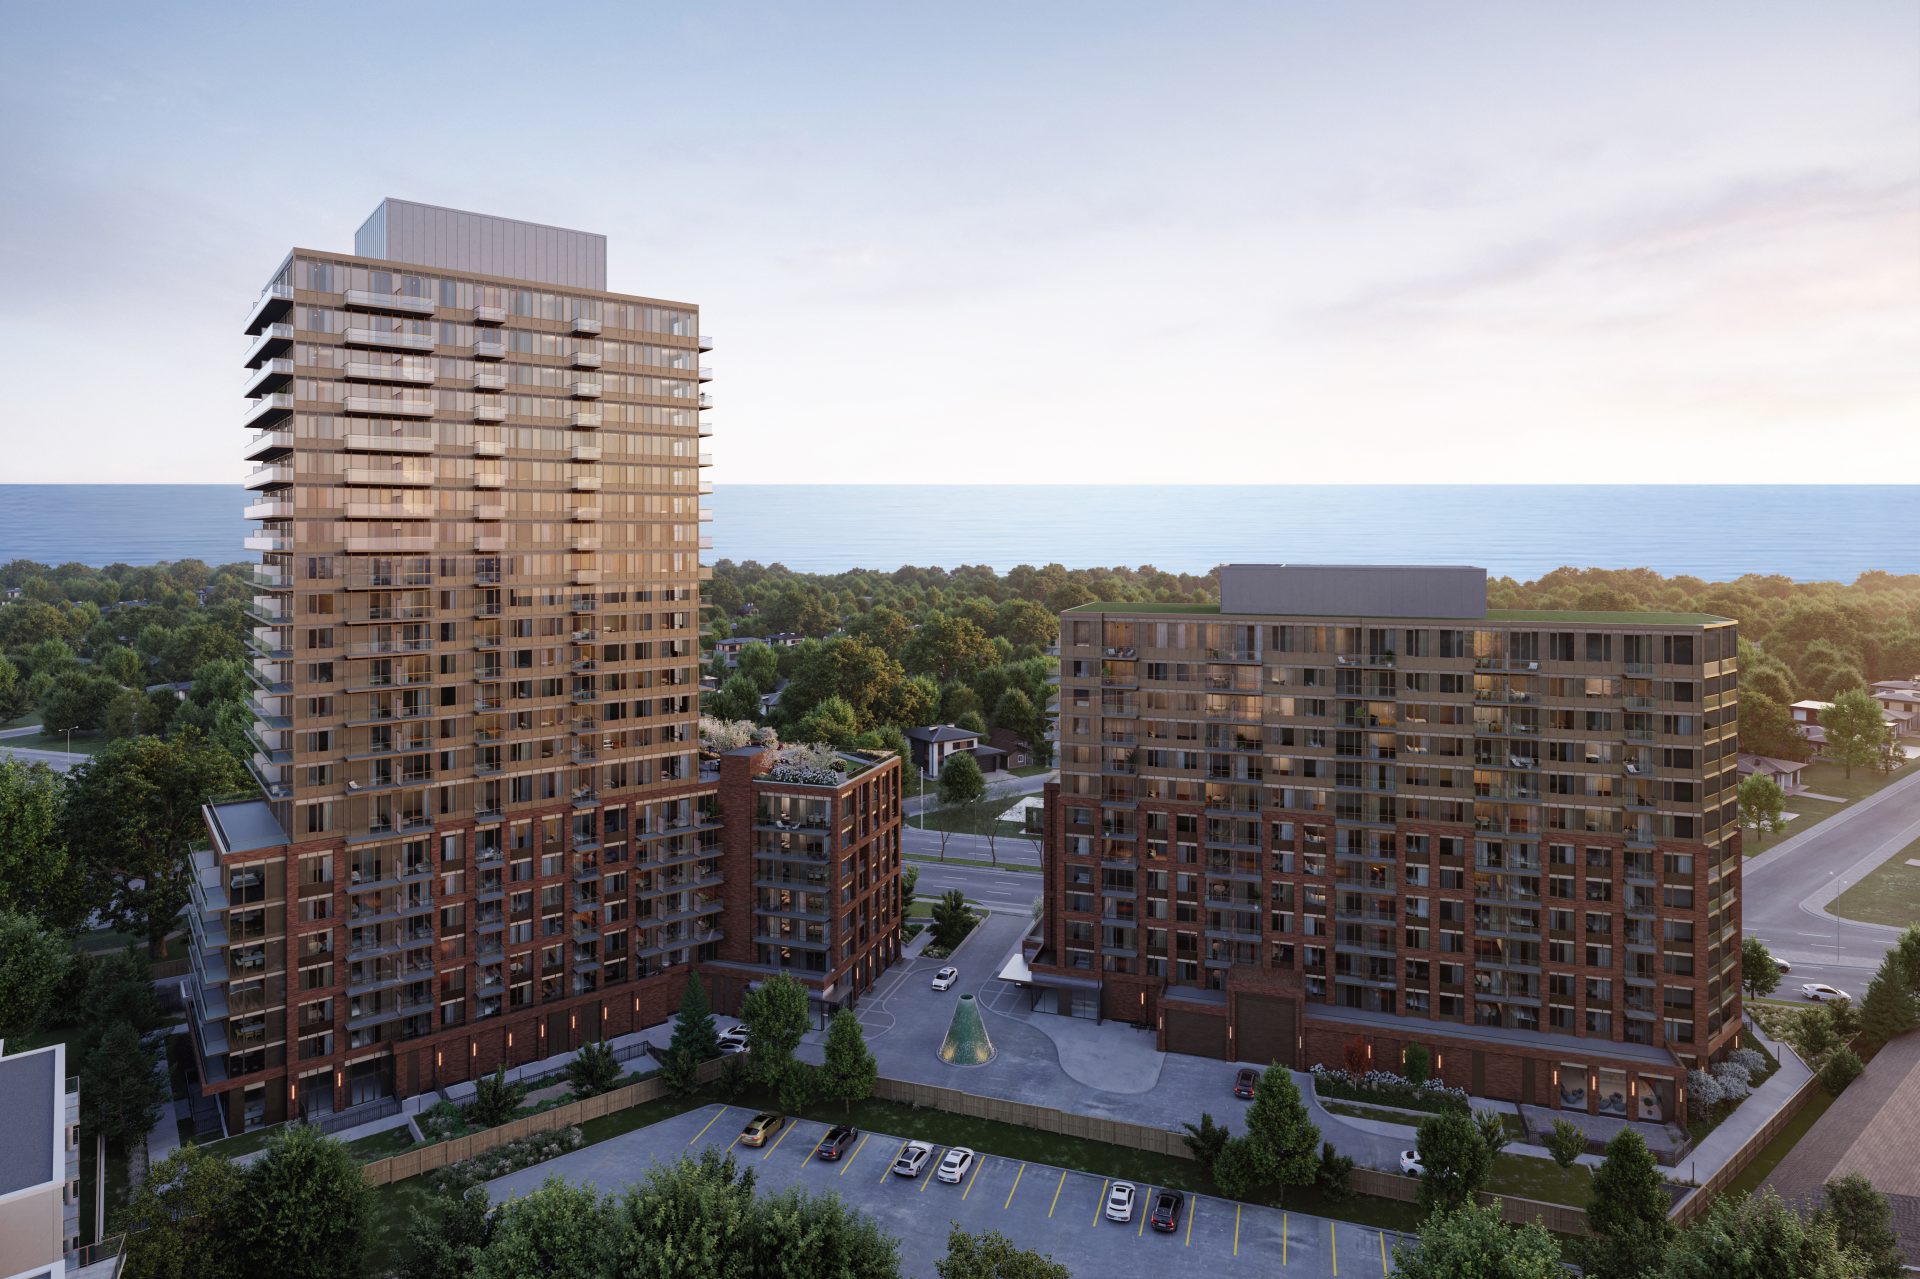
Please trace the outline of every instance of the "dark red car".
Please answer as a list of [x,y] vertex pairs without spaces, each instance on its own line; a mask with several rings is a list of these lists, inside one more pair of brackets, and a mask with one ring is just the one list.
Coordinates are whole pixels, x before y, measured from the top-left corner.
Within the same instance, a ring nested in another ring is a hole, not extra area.
[[1251,1068],[1243,1068],[1237,1073],[1233,1089],[1235,1097],[1243,1099],[1250,1099],[1254,1097],[1259,1076],[1257,1071]]
[[835,1126],[826,1133],[816,1149],[816,1157],[821,1160],[830,1161],[838,1160],[858,1136],[857,1130],[847,1126]]
[[1174,1190],[1162,1189],[1156,1197],[1150,1220],[1151,1225],[1157,1232],[1170,1233],[1176,1231],[1184,1204],[1184,1197],[1182,1193]]

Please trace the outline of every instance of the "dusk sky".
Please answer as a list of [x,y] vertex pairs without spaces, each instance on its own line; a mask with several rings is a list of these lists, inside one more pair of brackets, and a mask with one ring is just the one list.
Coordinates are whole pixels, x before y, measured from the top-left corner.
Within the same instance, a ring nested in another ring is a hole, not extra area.
[[354,228],[387,195],[606,233],[612,289],[698,303],[714,349],[717,482],[1901,482],[1920,439],[1920,9],[1911,3],[1462,3],[593,5],[13,5],[0,55],[0,255],[4,255],[0,482],[241,482],[241,319],[290,246],[350,250]]

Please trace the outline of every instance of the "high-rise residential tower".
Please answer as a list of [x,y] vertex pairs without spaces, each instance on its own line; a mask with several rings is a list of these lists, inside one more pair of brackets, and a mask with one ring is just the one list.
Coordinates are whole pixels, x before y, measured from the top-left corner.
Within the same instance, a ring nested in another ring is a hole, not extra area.
[[1054,1011],[1129,1020],[1155,1029],[1165,1049],[1259,1062],[1397,1069],[1410,1042],[1426,1046],[1443,1079],[1479,1095],[1644,1119],[1684,1115],[1686,1071],[1736,1047],[1741,1023],[1736,628],[1729,619],[1695,614],[1489,611],[1481,569],[1246,565],[1221,570],[1221,606],[1089,604],[1064,613],[1061,627],[1060,782],[1049,790],[1045,925],[1032,966],[1035,998]]
[[[248,313],[244,364],[256,582],[254,773],[265,798],[212,804],[195,886],[193,998],[202,1092],[219,1100],[228,1129],[428,1090],[662,1021],[695,963],[731,998],[755,975],[785,969],[807,980],[823,1004],[843,1002],[897,953],[898,764],[846,757],[789,801],[762,776],[799,776],[765,752],[731,759],[742,801],[721,822],[724,760],[701,761],[698,735],[700,564],[708,343],[694,306],[607,291],[605,237],[389,199],[360,228],[352,254],[293,249]],[[794,876],[761,875],[755,840],[799,847]],[[756,809],[807,808],[820,830],[754,822]]]

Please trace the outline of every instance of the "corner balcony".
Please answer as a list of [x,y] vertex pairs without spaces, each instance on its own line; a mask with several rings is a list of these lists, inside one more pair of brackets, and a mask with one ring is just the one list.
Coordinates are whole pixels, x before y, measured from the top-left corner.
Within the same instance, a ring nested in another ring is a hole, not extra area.
[[243,517],[250,520],[266,520],[291,518],[293,514],[293,503],[284,497],[273,497],[252,503],[243,508]]
[[433,336],[429,334],[408,332],[396,329],[365,326],[351,326],[344,331],[343,338],[346,345],[398,350],[431,351],[435,344]]
[[285,552],[292,550],[292,540],[290,536],[275,532],[261,532],[244,537],[242,544],[244,549],[259,552]]
[[597,429],[601,426],[602,416],[598,410],[580,410],[569,414],[568,424],[571,428],[580,429]]
[[476,422],[493,423],[504,422],[505,414],[504,406],[498,403],[479,403],[474,406],[473,415]]
[[713,455],[709,452],[701,452],[697,454],[697,465],[701,467],[709,467],[713,465]]
[[571,394],[574,398],[587,399],[599,399],[602,394],[602,384],[597,381],[576,381],[571,384]]
[[485,325],[500,325],[505,323],[507,316],[507,309],[503,306],[481,304],[473,307],[473,323]]
[[244,327],[245,333],[250,336],[257,335],[271,324],[284,318],[291,309],[295,292],[290,284],[276,283],[267,286],[250,309]]
[[430,437],[423,436],[385,435],[366,433],[354,433],[346,436],[345,447],[349,452],[363,452],[419,455],[432,453],[435,441]]
[[268,394],[255,401],[243,403],[243,427],[249,429],[262,429],[279,423],[292,413],[294,401],[291,393],[280,392]]
[[258,467],[247,476],[243,486],[250,489],[260,489],[284,486],[292,484],[294,480],[294,467],[289,463],[270,463]]
[[430,385],[435,379],[435,372],[430,368],[407,362],[390,362],[350,361],[345,367],[345,376],[351,380]]
[[344,473],[343,482],[349,485],[374,486],[429,487],[435,482],[432,468],[348,467]]
[[244,454],[247,460],[257,461],[291,451],[294,440],[293,432],[287,429],[271,430],[259,431],[248,444]]
[[291,346],[294,334],[292,325],[284,323],[270,324],[247,349],[243,362],[249,368],[257,367],[266,359],[284,354]]
[[698,367],[698,380],[702,382],[707,382],[713,380],[714,376],[714,369],[710,366],[703,365]]
[[573,333],[583,335],[599,335],[602,331],[602,322],[598,319],[582,315],[578,315],[572,318],[571,327]]
[[577,349],[572,351],[570,356],[572,367],[579,369],[599,369],[602,365],[602,356],[596,352],[584,349]]
[[430,298],[376,292],[368,290],[347,290],[344,296],[346,309],[381,312],[417,316],[431,316],[435,309],[435,302]]
[[698,349],[703,352],[712,350],[714,346],[714,340],[711,336],[704,334],[700,334],[697,340]]
[[506,347],[504,342],[495,340],[481,339],[473,344],[472,355],[474,359],[497,360],[504,360],[506,353]]
[[293,360],[287,358],[276,358],[263,361],[257,371],[248,378],[243,393],[245,397],[253,398],[272,391],[284,389],[291,381],[294,370]]
[[503,372],[495,371],[475,372],[472,381],[475,390],[485,390],[500,391],[506,389],[507,379]]
[[432,400],[413,399],[394,396],[373,397],[359,396],[348,396],[341,402],[344,411],[352,414],[422,418],[431,417],[435,410]]

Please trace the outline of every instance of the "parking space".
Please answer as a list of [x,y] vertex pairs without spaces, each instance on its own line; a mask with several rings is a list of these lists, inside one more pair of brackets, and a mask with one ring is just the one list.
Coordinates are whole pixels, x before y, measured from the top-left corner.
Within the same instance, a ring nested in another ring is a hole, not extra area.
[[552,1174],[614,1194],[643,1178],[649,1166],[708,1148],[729,1149],[769,1192],[797,1185],[816,1193],[835,1192],[900,1240],[903,1274],[930,1279],[944,1250],[949,1221],[973,1231],[996,1229],[1021,1245],[1050,1254],[1075,1273],[1139,1273],[1152,1266],[1219,1267],[1224,1271],[1315,1279],[1389,1274],[1393,1232],[1206,1197],[1187,1196],[1176,1231],[1159,1233],[1147,1222],[1158,1187],[1138,1185],[1132,1220],[1122,1224],[1103,1214],[1111,1179],[981,1154],[959,1184],[940,1183],[933,1173],[948,1149],[939,1145],[918,1179],[897,1178],[890,1169],[906,1140],[864,1131],[840,1161],[818,1161],[813,1152],[831,1125],[811,1120],[788,1121],[762,1149],[740,1145],[741,1129],[754,1113],[742,1107],[708,1106],[497,1180],[488,1186],[495,1200],[529,1192]]

